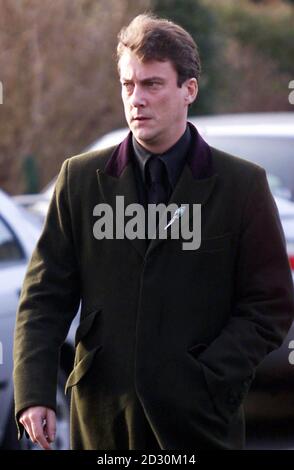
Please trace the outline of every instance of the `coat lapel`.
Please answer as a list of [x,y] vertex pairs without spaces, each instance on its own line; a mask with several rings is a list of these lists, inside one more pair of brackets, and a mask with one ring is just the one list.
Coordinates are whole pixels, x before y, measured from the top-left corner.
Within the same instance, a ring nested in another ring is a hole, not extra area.
[[[188,164],[186,164],[168,203],[168,205],[174,203],[179,207],[184,205],[189,207],[189,222],[193,216],[193,209],[192,211],[193,204],[200,204],[202,208],[207,202],[215,186],[217,179],[217,175],[212,175],[202,179],[195,179]],[[156,238],[151,240],[147,250],[146,255],[149,254],[162,243],[166,240],[163,238]],[[170,230],[167,234],[167,239],[171,237]],[[165,221],[165,210],[162,216]],[[179,218],[174,222],[179,224]]]
[[[180,207],[182,204],[190,207],[189,222],[193,216],[192,204],[200,204],[202,208],[207,202],[214,189],[218,176],[214,173],[211,151],[209,146],[200,135],[195,127],[190,123],[188,123],[191,133],[192,140],[185,164],[182,172],[168,203],[168,205],[173,203]],[[154,238],[150,243],[146,252],[146,256],[150,254],[154,249],[160,246],[166,239],[162,238]],[[170,230],[167,234],[167,239],[171,237]],[[166,218],[166,210],[161,217]],[[175,223],[179,223],[178,219]]]
[[[210,148],[206,142],[201,137],[193,125],[189,123],[192,139],[190,148],[184,168],[168,203],[169,204],[173,203],[178,206],[185,205],[200,204],[204,206],[211,194],[217,180],[217,175],[214,173]],[[116,196],[120,195],[124,197],[124,207],[130,204],[139,202],[133,166],[131,163],[132,153],[132,135],[130,132],[125,140],[116,148],[106,164],[104,169],[97,169],[98,181],[101,193],[105,202],[112,206],[115,215],[116,201]],[[151,240],[148,247],[145,239],[136,238],[132,240],[129,240],[142,257],[146,256],[166,240],[156,238]],[[193,211],[190,209],[190,219],[193,215]]]
[[[116,211],[116,196],[124,196],[124,207],[134,203],[139,204],[138,195],[133,167],[131,163],[132,147],[131,148],[132,142],[131,132],[127,137],[115,150],[106,164],[104,170],[100,169],[97,170],[98,182],[102,196],[105,202],[111,206],[113,210],[114,218]],[[133,240],[129,240],[143,258],[145,255],[147,244],[145,239],[134,238]],[[125,220],[129,219],[125,216]]]

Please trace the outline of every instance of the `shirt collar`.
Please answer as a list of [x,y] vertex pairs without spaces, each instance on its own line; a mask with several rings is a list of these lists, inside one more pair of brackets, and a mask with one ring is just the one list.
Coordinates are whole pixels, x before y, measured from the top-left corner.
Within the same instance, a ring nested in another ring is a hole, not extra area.
[[[191,140],[191,132],[188,124],[185,131],[178,141],[169,149],[165,152],[161,154],[157,154],[157,157],[161,159],[165,164],[167,171],[169,182],[173,189],[176,184],[184,165],[187,153]],[[154,154],[149,151],[139,144],[133,134],[132,139],[135,159],[138,165],[144,184],[146,184],[145,171],[145,166],[147,162]]]

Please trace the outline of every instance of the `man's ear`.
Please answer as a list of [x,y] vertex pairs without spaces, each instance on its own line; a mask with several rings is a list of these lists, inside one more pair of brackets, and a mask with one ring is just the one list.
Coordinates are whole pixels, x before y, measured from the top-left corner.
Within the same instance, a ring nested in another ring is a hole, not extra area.
[[185,99],[188,105],[193,103],[197,96],[198,92],[198,84],[196,78],[189,78],[185,83],[186,90],[186,94]]

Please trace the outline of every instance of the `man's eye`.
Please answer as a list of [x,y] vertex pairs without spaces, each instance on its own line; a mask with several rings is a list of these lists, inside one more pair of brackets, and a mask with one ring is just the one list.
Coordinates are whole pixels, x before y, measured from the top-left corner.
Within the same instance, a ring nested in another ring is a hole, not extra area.
[[132,89],[133,85],[130,83],[123,83],[123,87],[128,91]]

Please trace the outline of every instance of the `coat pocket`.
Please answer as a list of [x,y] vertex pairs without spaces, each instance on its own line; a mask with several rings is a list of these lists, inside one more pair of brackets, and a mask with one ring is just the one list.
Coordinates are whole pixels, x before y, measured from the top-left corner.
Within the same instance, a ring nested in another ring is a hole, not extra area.
[[197,343],[189,348],[188,351],[194,358],[196,358],[209,346],[205,343]]
[[244,378],[234,382],[218,376],[208,367],[205,364],[201,363],[208,388],[211,390],[211,394],[215,404],[219,411],[219,412],[228,422],[235,416],[243,402],[249,390],[255,374],[249,372],[245,377],[245,370],[244,373]]
[[68,378],[65,387],[65,394],[67,393],[68,389],[78,384],[82,378],[83,378],[90,368],[93,361],[94,357],[96,354],[102,347],[103,346],[99,345],[86,354],[75,366]]
[[101,313],[102,308],[100,307],[99,307],[93,311],[82,319],[81,318],[80,323],[76,331],[75,340],[75,346],[77,346],[81,339],[85,337],[89,332],[94,322],[98,315],[102,314]]
[[205,344],[196,344],[188,349],[188,351],[193,358],[201,368],[203,377],[207,386],[207,390],[216,412],[223,420],[225,423],[229,424],[238,411],[243,402],[244,399],[247,394],[253,379],[254,375],[245,370],[244,373],[248,372],[244,379],[234,383],[230,383],[228,379],[224,376],[219,376],[205,364],[201,361],[201,355],[209,346]]
[[223,410],[219,406],[218,400],[215,399],[216,394],[220,393],[220,387],[213,387],[206,372],[206,368],[198,357],[202,352],[204,352],[208,345],[204,343],[198,343],[189,348],[188,351],[190,355],[196,363],[201,373],[202,378],[205,385],[206,393],[209,400],[214,411],[214,415],[224,423],[229,425],[229,420],[227,415],[223,413]]
[[200,252],[216,252],[226,250],[229,248],[232,242],[233,233],[232,232],[228,232],[216,237],[206,238],[201,239],[201,242],[199,247],[197,251]]

